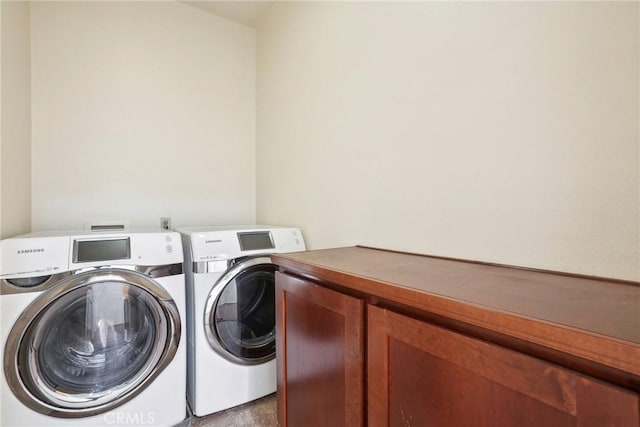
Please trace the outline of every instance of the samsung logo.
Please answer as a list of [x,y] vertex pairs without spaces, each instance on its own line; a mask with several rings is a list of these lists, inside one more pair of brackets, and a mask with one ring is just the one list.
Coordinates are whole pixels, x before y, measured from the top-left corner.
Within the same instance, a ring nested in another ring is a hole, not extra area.
[[205,242],[206,244],[213,243],[220,243],[223,241],[220,239],[216,239],[218,240],[206,240]]
[[45,251],[45,249],[43,248],[37,248],[33,249],[22,249],[17,251],[18,256],[19,255],[23,254],[40,253]]

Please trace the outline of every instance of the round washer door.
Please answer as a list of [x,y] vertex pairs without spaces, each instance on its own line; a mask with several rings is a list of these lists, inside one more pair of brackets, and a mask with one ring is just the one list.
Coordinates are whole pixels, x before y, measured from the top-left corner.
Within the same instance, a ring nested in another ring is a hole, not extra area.
[[275,357],[275,272],[277,268],[267,256],[247,259],[236,264],[224,274],[211,290],[205,306],[204,321],[205,332],[211,348],[230,361],[241,364],[250,365],[263,363]]
[[11,330],[5,351],[4,368],[9,385],[16,397],[35,411],[57,417],[74,418],[94,415],[107,411],[124,403],[142,391],[164,368],[174,357],[179,341],[181,325],[177,306],[165,289],[147,276],[133,271],[113,269],[88,271],[69,277],[36,298],[21,315]]

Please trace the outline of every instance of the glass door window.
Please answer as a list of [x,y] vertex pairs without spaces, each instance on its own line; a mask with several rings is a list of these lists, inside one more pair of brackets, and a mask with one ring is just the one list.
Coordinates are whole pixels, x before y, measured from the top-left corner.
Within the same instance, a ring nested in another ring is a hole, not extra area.
[[[16,367],[16,373],[8,378],[18,397],[31,407],[42,412],[56,408],[61,416],[78,416],[92,410],[96,413],[103,412],[116,405],[156,374],[161,360],[173,357],[177,343],[173,342],[172,334],[180,328],[177,309],[164,290],[144,275],[128,271],[117,273],[100,271],[95,273],[81,273],[40,296],[23,314],[14,327],[9,342],[16,342],[15,349],[5,352],[5,358],[13,358],[18,363],[4,362]],[[21,331],[22,321],[26,324]]]
[[[32,384],[41,383],[43,393],[85,394],[97,396],[125,386],[133,379],[145,370],[152,358],[155,345],[163,331],[157,329],[156,324],[163,315],[157,304],[149,294],[139,288],[127,284],[102,282],[84,287],[68,293],[50,305],[32,325],[20,350],[19,357],[25,366],[30,366],[25,375],[32,377],[36,373],[41,374],[42,378],[32,378]],[[39,350],[35,352],[29,342],[38,343]]]
[[228,280],[224,280],[208,319],[209,334],[210,342],[215,349],[223,352],[237,362],[246,363],[261,363],[275,357],[275,272],[277,267],[270,263],[270,258],[262,258],[263,262],[243,263]]

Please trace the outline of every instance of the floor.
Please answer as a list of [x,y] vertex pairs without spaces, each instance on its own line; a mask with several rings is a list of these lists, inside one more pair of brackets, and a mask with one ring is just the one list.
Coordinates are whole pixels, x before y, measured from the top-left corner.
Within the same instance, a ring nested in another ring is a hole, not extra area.
[[277,427],[276,393],[243,405],[216,413],[205,417],[191,417],[190,424],[191,427]]

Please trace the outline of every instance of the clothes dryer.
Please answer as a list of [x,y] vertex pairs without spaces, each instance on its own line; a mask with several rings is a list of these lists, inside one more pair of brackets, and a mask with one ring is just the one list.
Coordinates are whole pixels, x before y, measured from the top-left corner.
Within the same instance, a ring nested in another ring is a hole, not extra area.
[[3,368],[0,377],[2,410],[0,420],[1,426],[78,426],[137,425],[164,426],[175,425],[186,417],[185,388],[186,379],[185,300],[182,245],[179,234],[172,232],[84,232],[74,233],[38,233],[0,241],[0,293],[1,313],[0,332]]
[[194,415],[202,416],[248,402],[274,392],[276,388],[275,343],[275,274],[277,267],[271,261],[270,254],[302,251],[306,249],[300,230],[293,228],[262,226],[190,227],[176,230],[182,233],[185,252],[185,269],[187,281],[187,322],[188,338],[187,399]]

